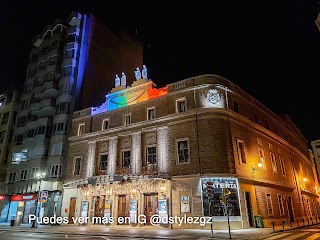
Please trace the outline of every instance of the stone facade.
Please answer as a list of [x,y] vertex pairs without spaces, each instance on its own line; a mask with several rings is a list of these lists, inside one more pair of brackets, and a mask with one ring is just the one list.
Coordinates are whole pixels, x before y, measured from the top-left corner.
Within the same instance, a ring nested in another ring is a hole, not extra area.
[[[95,114],[91,107],[74,113],[72,135],[69,139],[70,145],[66,174],[63,205],[62,210],[71,208],[68,192],[75,188],[82,189],[77,196],[77,203],[87,201],[89,210],[84,215],[91,217],[101,214],[111,214],[104,204],[112,203],[111,216],[118,217],[127,214],[130,218],[130,213],[124,210],[132,199],[137,203],[137,213],[146,214],[145,210],[150,202],[160,207],[159,201],[167,200],[168,205],[166,214],[170,216],[185,216],[199,217],[208,216],[208,212],[214,211],[214,229],[227,229],[227,218],[219,199],[226,184],[230,184],[231,194],[228,198],[230,223],[233,229],[248,228],[256,225],[255,216],[263,216],[265,226],[271,226],[272,222],[281,225],[282,221],[317,220],[320,213],[319,186],[315,173],[315,167],[304,138],[287,116],[278,116],[228,80],[216,75],[202,75],[167,85],[168,93],[159,97]],[[215,183],[215,194],[211,210],[209,208],[204,185],[211,181]],[[210,229],[210,225],[185,224],[172,224],[172,228],[199,228]],[[77,158],[81,159],[79,174],[75,174]],[[148,119],[150,108],[155,110],[155,118]],[[125,124],[125,116],[131,115],[131,123]],[[150,211],[154,214],[160,214],[160,210],[156,207]],[[79,134],[80,124],[85,124],[84,132]],[[108,128],[103,129],[105,119],[109,122]],[[102,162],[108,166],[101,171]],[[130,162],[126,165],[127,158],[130,153]],[[121,90],[119,94],[126,95]],[[65,216],[70,215],[66,210]],[[102,155],[106,155],[104,161]]]

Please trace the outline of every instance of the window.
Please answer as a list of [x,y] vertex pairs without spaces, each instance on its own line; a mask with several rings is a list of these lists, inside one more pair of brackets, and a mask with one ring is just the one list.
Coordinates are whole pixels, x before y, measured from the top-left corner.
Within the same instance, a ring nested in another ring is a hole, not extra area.
[[183,139],[179,140],[176,140],[177,144],[177,155],[178,163],[186,163],[190,162],[189,153],[189,140],[187,139]]
[[33,88],[33,84],[31,83],[29,84],[25,84],[24,87],[24,91],[27,92],[31,92]]
[[16,181],[16,172],[12,172],[10,173],[9,174],[9,181],[7,182],[11,183]]
[[70,85],[68,84],[63,84],[59,86],[59,93],[60,95],[66,93],[68,93],[66,94],[70,93]]
[[269,124],[267,120],[265,120],[265,125],[266,129],[270,130],[269,129]]
[[59,41],[55,41],[51,43],[51,50],[56,49],[57,49],[59,45]]
[[275,155],[272,153],[270,153],[271,162],[272,166],[273,173],[278,173],[277,170],[277,165]]
[[156,147],[154,146],[150,147],[147,147],[146,150],[146,159],[147,165],[153,165],[157,163],[156,158]]
[[284,159],[280,156],[279,155],[280,164],[283,177],[284,176],[286,176],[285,166],[284,163]]
[[153,106],[152,108],[148,108],[147,111],[147,120],[154,119],[155,117],[155,109]]
[[28,108],[30,103],[30,99],[26,99],[28,100],[23,100],[20,104],[20,110],[24,110]]
[[279,208],[280,216],[285,214],[284,210],[283,199],[281,195],[277,195],[278,199]]
[[85,132],[85,125],[86,124],[82,123],[78,125],[78,131],[77,135],[79,136],[84,134]]
[[253,114],[254,122],[258,124],[258,115],[255,113]]
[[35,133],[34,135],[35,132],[34,129],[29,129],[28,132],[27,137],[30,138],[34,137]]
[[73,49],[66,51],[65,55],[65,59],[68,59],[75,58],[75,50]]
[[259,148],[259,159],[262,164],[262,167],[265,168],[265,159],[264,150],[261,148]]
[[63,103],[59,103],[58,106],[58,114],[68,113],[69,103],[67,102],[61,102]]
[[3,142],[4,140],[6,131],[1,131],[0,134],[0,142]]
[[67,66],[63,68],[62,71],[62,77],[70,76],[74,76],[74,67],[72,66]]
[[42,126],[38,128],[37,135],[44,135],[45,133],[46,127],[44,126]]
[[237,113],[239,113],[239,106],[237,101],[233,100],[233,111]]
[[129,168],[130,168],[131,163],[131,159],[130,155],[131,155],[130,151],[123,151],[122,154],[122,167]]
[[30,172],[29,178],[32,179],[36,179],[37,177],[37,173],[39,172],[39,168],[37,167],[33,167],[31,171]]
[[81,163],[81,159],[82,161],[81,157],[76,157],[74,163],[74,170],[73,175],[80,175]]
[[9,119],[9,113],[11,112],[7,112],[3,114],[2,123],[3,124],[7,123]]
[[102,130],[109,129],[109,119],[103,119],[102,124]]
[[49,177],[52,178],[60,178],[61,176],[62,169],[62,165],[58,164],[59,165],[51,165],[49,168]]
[[62,155],[62,142],[56,142],[52,144],[51,156],[58,156]]
[[44,70],[46,67],[47,63],[45,62],[40,62],[38,66],[39,71],[40,70]]
[[18,180],[23,181],[27,180],[27,176],[28,172],[27,169],[21,169],[20,172],[20,179]]
[[107,170],[108,156],[107,154],[102,154],[104,155],[100,155],[100,165],[99,169],[102,170]]
[[273,212],[272,201],[271,194],[266,194],[267,211],[269,216],[273,215],[274,214]]
[[57,56],[53,56],[55,57],[50,57],[48,61],[48,65],[55,65],[57,61]]
[[75,33],[71,34],[70,33],[67,37],[67,43],[76,42],[78,42],[78,35]]
[[129,114],[125,114],[124,117],[124,124],[125,126],[131,124],[131,113],[127,113]]
[[16,138],[16,143],[14,144],[18,145],[21,145],[23,140],[23,135],[17,135]]
[[246,159],[245,148],[244,141],[243,141],[239,139],[237,139],[237,149],[238,153],[239,163],[244,164],[246,164]]
[[179,98],[181,99],[177,99],[176,102],[176,112],[178,113],[185,112],[186,110],[186,99],[184,98]]

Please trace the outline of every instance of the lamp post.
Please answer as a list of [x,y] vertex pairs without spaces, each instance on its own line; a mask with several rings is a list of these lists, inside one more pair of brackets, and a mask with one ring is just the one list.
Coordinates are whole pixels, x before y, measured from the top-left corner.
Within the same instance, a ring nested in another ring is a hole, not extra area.
[[38,209],[39,205],[40,190],[41,186],[42,180],[45,178],[46,174],[45,172],[39,173],[39,171],[36,175],[37,179],[40,180],[37,197],[37,198],[36,202],[37,200],[36,208],[35,212],[36,218],[33,222],[31,228],[37,228],[37,226],[36,222],[38,217],[39,211]]
[[252,175],[254,178],[254,172],[260,170],[262,167],[263,165],[260,161],[258,164],[258,168],[257,168],[252,165],[251,164]]

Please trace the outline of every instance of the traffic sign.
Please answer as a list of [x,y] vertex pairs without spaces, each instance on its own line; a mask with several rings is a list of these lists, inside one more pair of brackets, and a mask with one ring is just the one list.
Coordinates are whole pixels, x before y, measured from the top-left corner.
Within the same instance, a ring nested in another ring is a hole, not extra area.
[[48,198],[48,191],[40,191],[39,193],[38,202],[46,202]]

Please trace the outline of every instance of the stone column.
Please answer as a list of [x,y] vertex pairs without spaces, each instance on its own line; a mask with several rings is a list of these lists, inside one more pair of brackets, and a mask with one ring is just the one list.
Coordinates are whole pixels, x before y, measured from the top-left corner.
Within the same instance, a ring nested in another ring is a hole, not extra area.
[[111,176],[115,175],[116,171],[117,149],[118,137],[114,137],[109,139],[108,150],[108,159],[107,174]]
[[168,133],[168,127],[164,126],[164,127],[157,128],[157,155],[158,173],[161,174],[168,173],[169,169],[169,158],[168,149],[169,140]]
[[94,175],[95,165],[95,161],[96,145],[96,141],[89,141],[88,144],[88,152],[87,161],[86,174],[86,178],[89,178],[93,176]]
[[141,132],[136,132],[132,134],[132,148],[131,146],[132,152],[132,158],[131,156],[132,161],[131,162],[132,174],[137,175],[140,173],[141,163],[142,163],[141,154]]

